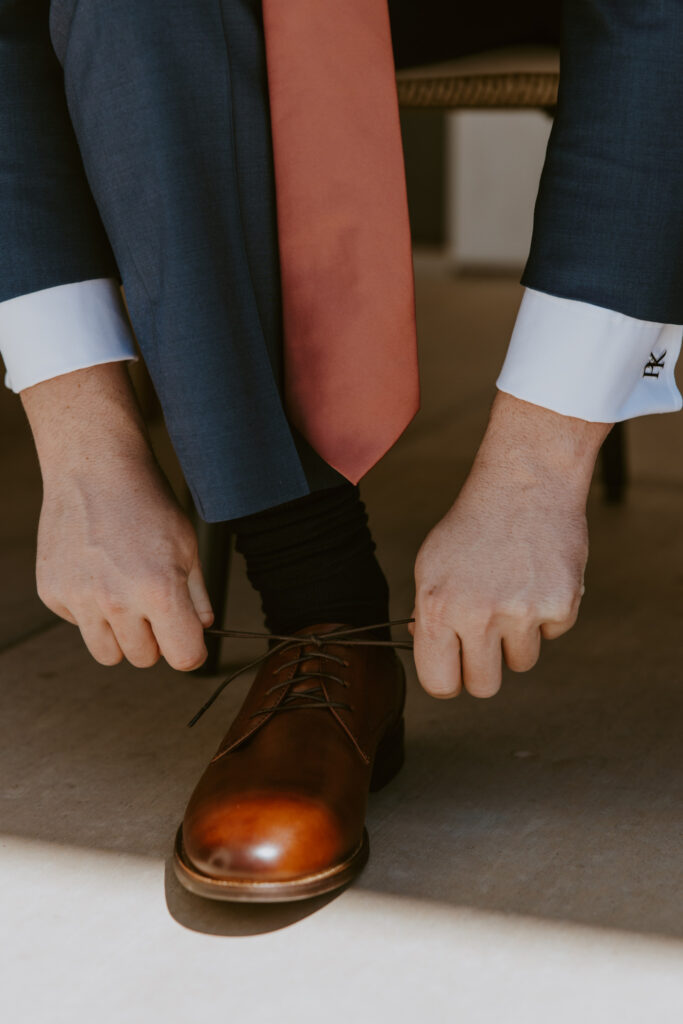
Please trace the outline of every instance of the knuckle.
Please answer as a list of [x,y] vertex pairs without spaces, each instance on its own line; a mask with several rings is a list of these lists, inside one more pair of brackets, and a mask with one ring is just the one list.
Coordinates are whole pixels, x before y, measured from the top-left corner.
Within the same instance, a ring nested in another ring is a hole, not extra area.
[[125,602],[121,597],[117,597],[111,594],[104,594],[100,593],[97,599],[97,603],[107,619],[111,620],[119,618],[125,614],[128,610]]
[[538,606],[536,602],[528,599],[518,601],[510,611],[510,617],[521,623],[529,623],[533,622],[538,618],[539,612]]
[[430,568],[427,563],[427,558],[424,545],[416,557],[414,568],[414,575],[417,587],[420,589],[426,585],[430,574]]
[[172,602],[170,593],[163,587],[156,584],[141,587],[140,596],[140,604],[143,609],[154,609],[157,615],[166,616],[170,614],[172,607]]
[[537,602],[533,598],[524,596],[517,596],[501,603],[497,609],[498,617],[508,621],[523,624],[529,624],[535,622],[539,616],[539,608]]
[[57,584],[57,580],[53,573],[38,568],[36,572],[36,588],[39,599],[49,607],[53,604],[61,602],[61,589]]
[[579,590],[567,588],[563,590],[555,593],[551,599],[547,602],[543,618],[549,621],[560,622],[564,622],[572,617],[580,599]]
[[447,625],[454,615],[454,605],[442,591],[431,590],[418,594],[416,604],[421,626],[424,632],[437,630]]
[[39,595],[42,596],[42,592],[48,593],[47,592],[51,591],[52,587],[50,576],[52,576],[44,570],[37,566],[36,571],[36,585]]
[[178,525],[172,543],[172,549],[181,564],[190,566],[198,556],[198,544],[196,535],[194,529],[188,520],[184,518]]
[[50,610],[55,611],[58,605],[61,603],[56,593],[53,591],[51,587],[38,583],[37,588],[37,594],[41,602]]
[[122,615],[127,609],[124,595],[105,583],[99,582],[83,591],[82,598],[89,606],[96,606],[107,618]]
[[183,553],[185,562],[192,564],[199,559],[199,552],[197,538],[193,528],[189,524],[184,535],[181,539],[181,549]]
[[179,586],[185,581],[185,575],[179,570],[175,572],[166,572],[144,581],[140,586],[140,594],[145,605],[154,608],[160,615],[167,615],[171,613],[178,602],[176,597]]
[[460,617],[461,631],[473,641],[480,643],[484,641],[499,617],[499,611],[490,604],[474,603],[467,607],[463,608]]

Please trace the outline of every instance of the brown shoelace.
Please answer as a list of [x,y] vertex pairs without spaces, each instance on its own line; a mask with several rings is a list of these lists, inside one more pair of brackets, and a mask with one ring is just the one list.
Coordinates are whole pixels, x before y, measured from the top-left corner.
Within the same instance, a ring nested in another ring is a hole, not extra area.
[[[194,726],[229,684],[249,670],[257,668],[268,658],[277,653],[304,646],[316,648],[313,653],[309,650],[281,666],[275,673],[294,666],[299,667],[314,657],[344,666],[349,663],[323,649],[333,639],[334,644],[348,647],[359,646],[389,647],[395,649],[413,650],[412,640],[381,640],[365,638],[357,638],[357,634],[413,623],[414,619],[403,619],[361,627],[350,627],[323,633],[293,635],[227,630],[213,628],[204,630],[205,635],[237,639],[263,639],[278,641],[258,658],[246,664],[224,680],[220,684],[189,722],[188,727]],[[256,717],[274,712],[316,708],[349,708],[349,704],[329,700],[325,694],[322,686],[318,684],[306,690],[289,691],[278,705],[265,707],[251,716]],[[327,679],[348,688],[348,684],[341,676],[331,672],[307,672],[298,671],[289,679],[276,683],[265,692],[269,695],[283,689],[290,690],[295,684],[308,679],[314,680]]]

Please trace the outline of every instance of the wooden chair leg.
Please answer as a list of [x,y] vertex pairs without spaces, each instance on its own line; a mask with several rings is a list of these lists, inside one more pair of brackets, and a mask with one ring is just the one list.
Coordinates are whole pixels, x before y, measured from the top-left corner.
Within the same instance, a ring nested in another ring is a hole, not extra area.
[[623,502],[628,481],[625,425],[622,422],[615,424],[603,445],[601,453],[601,467],[605,499],[608,504],[617,504]]
[[[216,627],[222,627],[226,608],[228,580],[232,548],[232,533],[227,523],[207,524],[195,514],[193,518],[198,541],[199,555],[208,592],[214,612]],[[221,637],[207,637],[208,658],[197,672],[202,675],[211,675],[217,673],[220,663]]]

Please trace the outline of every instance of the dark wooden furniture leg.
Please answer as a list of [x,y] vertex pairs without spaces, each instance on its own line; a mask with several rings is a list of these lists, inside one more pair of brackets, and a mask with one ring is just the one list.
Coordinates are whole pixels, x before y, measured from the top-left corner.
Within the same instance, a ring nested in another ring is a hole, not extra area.
[[[205,582],[215,616],[215,626],[219,628],[223,625],[227,598],[227,590],[232,547],[232,533],[227,523],[207,524],[195,513],[192,518],[197,535],[200,561],[203,570]],[[221,649],[221,637],[207,637],[208,658],[197,674],[208,675],[214,674],[219,670]]]
[[623,502],[628,481],[625,426],[623,422],[615,424],[603,445],[601,452],[601,467],[605,499],[608,504],[617,504]]

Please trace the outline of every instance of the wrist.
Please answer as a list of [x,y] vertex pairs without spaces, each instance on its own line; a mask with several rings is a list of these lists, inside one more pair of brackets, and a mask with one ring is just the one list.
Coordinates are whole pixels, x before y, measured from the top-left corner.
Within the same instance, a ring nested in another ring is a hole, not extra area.
[[480,466],[498,470],[511,478],[542,482],[556,482],[569,491],[586,496],[600,448],[611,428],[611,424],[589,422],[560,414],[548,409],[526,402],[500,391],[493,404],[489,422],[477,459]]
[[88,473],[97,475],[98,471],[108,474],[131,463],[146,462],[153,459],[146,430],[124,365],[116,363],[89,368],[62,375],[22,391],[21,397],[33,434],[44,482],[87,469]]

